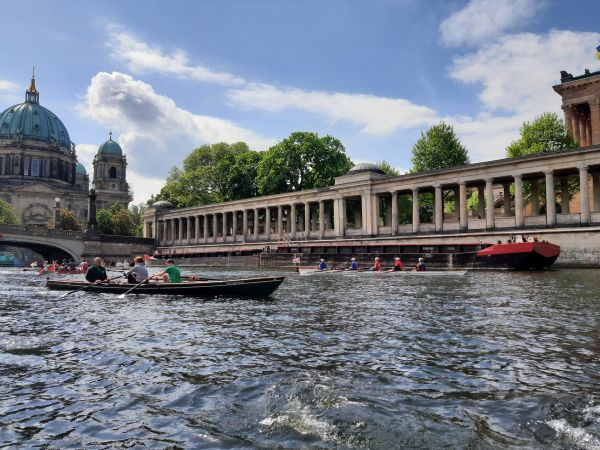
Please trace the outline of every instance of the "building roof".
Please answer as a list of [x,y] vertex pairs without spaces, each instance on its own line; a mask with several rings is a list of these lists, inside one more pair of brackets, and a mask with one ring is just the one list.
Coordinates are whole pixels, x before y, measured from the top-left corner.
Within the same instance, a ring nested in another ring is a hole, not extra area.
[[79,162],[77,162],[76,165],[76,174],[85,175],[87,175],[87,172],[84,166]]
[[352,174],[370,172],[381,174],[385,174],[384,171],[379,168],[376,164],[370,163],[359,163],[354,166],[349,170],[348,175]]
[[69,151],[72,147],[68,131],[60,119],[51,111],[43,107],[39,103],[39,93],[36,88],[34,78],[32,78],[30,87],[26,92],[26,102],[9,107],[0,114],[0,139],[21,140],[36,140],[63,147]]
[[109,139],[105,142],[99,146],[98,154],[109,155],[123,156],[123,152],[121,147],[117,142],[112,140],[112,132],[109,132]]

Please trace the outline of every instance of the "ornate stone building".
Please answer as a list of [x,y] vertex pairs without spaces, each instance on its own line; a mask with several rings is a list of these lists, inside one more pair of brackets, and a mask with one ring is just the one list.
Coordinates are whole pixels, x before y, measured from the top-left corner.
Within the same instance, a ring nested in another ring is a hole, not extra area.
[[[46,225],[53,214],[57,204],[74,212],[81,222],[86,223],[90,182],[84,166],[77,161],[76,149],[63,122],[51,111],[40,105],[39,94],[33,77],[25,96],[25,102],[12,106],[0,113],[0,199],[7,201],[14,209],[22,224],[29,225]],[[101,207],[109,206],[116,201],[126,206],[132,200],[125,177],[126,160],[119,145],[110,138],[107,142],[101,145],[94,161],[95,179],[99,186],[98,199]]]

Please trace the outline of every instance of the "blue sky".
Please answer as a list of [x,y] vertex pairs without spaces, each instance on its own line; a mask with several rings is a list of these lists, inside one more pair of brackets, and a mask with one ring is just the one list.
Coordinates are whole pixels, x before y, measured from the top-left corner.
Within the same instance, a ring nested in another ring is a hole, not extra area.
[[426,128],[442,120],[451,123],[475,162],[501,158],[523,122],[549,110],[561,114],[559,97],[551,88],[558,83],[560,69],[579,75],[586,68],[600,70],[594,47],[600,44],[600,2],[589,0],[489,0],[421,1],[415,0],[225,1],[28,1],[0,0],[3,21],[0,30],[0,110],[23,101],[33,64],[42,105],[59,115],[77,146],[79,159],[89,168],[92,157],[111,129],[129,159],[129,178],[138,202],[159,190],[170,167],[178,165],[193,148],[206,143],[245,141],[254,149],[263,150],[297,130],[310,130],[340,138],[354,162],[386,160],[401,170],[409,169],[411,147]]

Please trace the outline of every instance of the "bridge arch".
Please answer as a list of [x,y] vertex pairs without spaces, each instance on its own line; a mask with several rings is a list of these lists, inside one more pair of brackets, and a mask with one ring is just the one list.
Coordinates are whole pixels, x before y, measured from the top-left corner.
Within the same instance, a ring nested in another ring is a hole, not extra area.
[[57,230],[47,230],[42,228],[14,225],[0,225],[0,245],[10,246],[30,249],[41,255],[45,260],[57,260],[70,259],[79,263],[85,247],[82,233]]

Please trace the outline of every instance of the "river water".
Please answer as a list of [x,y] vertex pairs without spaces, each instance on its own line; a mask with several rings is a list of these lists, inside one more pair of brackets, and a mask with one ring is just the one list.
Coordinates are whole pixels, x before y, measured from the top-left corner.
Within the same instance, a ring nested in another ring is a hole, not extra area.
[[[291,273],[269,301],[222,298],[208,300],[132,295],[122,299],[104,294],[77,293],[67,297],[44,290],[42,277],[17,269],[1,269],[0,274],[0,447],[31,448],[436,448],[541,448],[600,449],[600,270],[555,270],[543,272],[485,272],[443,277],[370,274],[319,274],[303,277]],[[230,277],[278,272],[212,271],[203,274]]]

